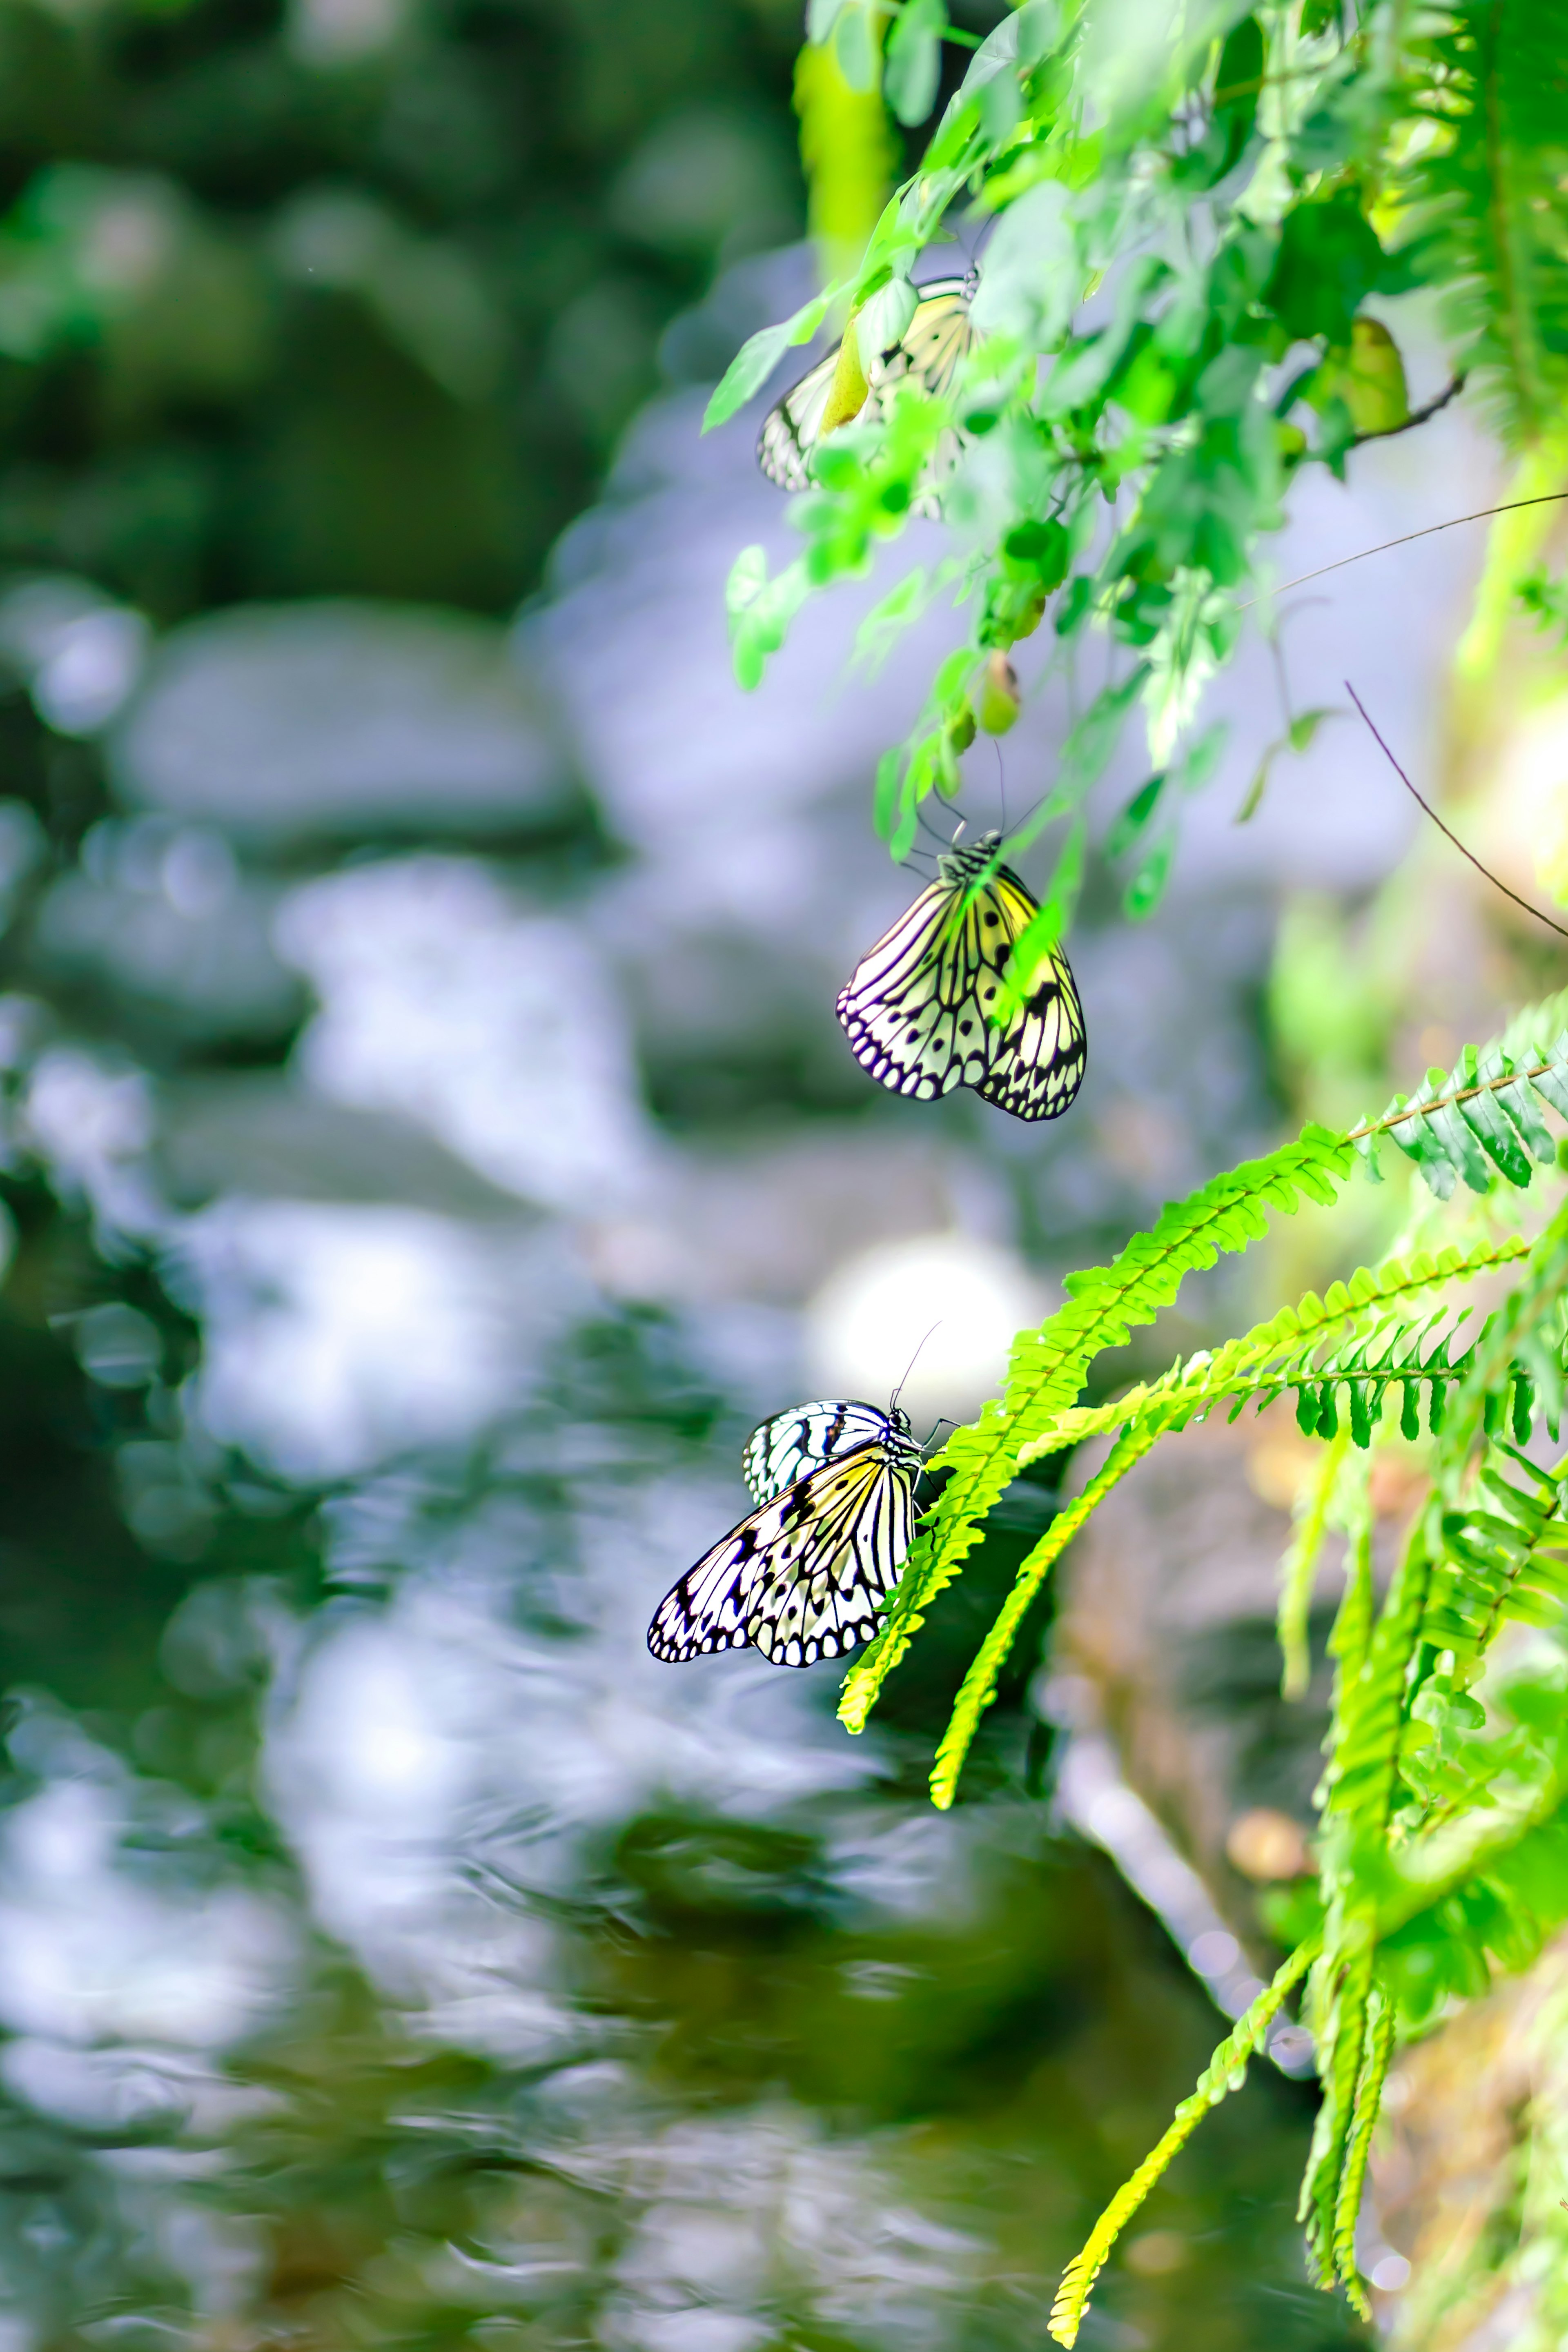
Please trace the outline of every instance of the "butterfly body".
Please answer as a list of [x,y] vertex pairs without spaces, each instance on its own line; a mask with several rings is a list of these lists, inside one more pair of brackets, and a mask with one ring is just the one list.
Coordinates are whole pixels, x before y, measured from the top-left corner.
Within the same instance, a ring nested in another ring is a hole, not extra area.
[[913,1489],[923,1458],[903,1412],[855,1402],[825,1401],[803,1405],[762,1423],[746,1445],[742,1466],[758,1507],[673,1586],[656,1612],[647,1637],[653,1655],[670,1664],[726,1649],[753,1646],[773,1664],[800,1667],[854,1650],[877,1630],[877,1610],[900,1572],[913,1532]]
[[[826,435],[856,418],[881,414],[896,383],[910,378],[935,398],[946,397],[973,341],[968,311],[975,283],[973,276],[931,280],[920,289],[915,311],[904,333],[860,371],[855,352],[838,344],[783,395],[763,420],[757,446],[758,463],[765,476],[784,489],[795,492],[810,486],[813,452]],[[945,456],[949,467],[957,452],[957,435]]]
[[970,846],[942,855],[938,877],[866,955],[837,999],[837,1010],[857,1059],[879,1083],[903,1096],[931,1101],[964,1084],[1011,1114],[1030,1121],[1058,1117],[1075,1097],[1087,1063],[1087,1042],[1081,1003],[1067,959],[1058,950],[1047,960],[1024,1005],[999,1021],[1004,978],[1016,944],[1039,908],[1019,877],[995,860],[1001,836],[990,833]]

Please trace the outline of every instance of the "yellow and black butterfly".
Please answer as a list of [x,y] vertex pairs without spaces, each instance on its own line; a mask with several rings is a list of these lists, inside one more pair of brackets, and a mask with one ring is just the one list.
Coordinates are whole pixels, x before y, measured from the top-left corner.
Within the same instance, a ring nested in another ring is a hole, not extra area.
[[753,1432],[743,1452],[743,1471],[757,1507],[678,1581],[657,1609],[647,1636],[653,1656],[672,1663],[726,1649],[753,1646],[773,1664],[800,1667],[855,1650],[877,1631],[877,1610],[901,1571],[914,1529],[913,1491],[924,1457],[896,1400],[886,1412],[859,1401],[811,1402],[767,1420]]
[[[974,341],[969,310],[978,279],[973,274],[931,280],[921,288],[912,317],[903,334],[863,367],[854,329],[774,404],[763,423],[757,446],[758,463],[766,477],[785,490],[797,491],[810,486],[813,454],[826,435],[859,417],[880,415],[897,383],[911,379],[934,397],[945,397]],[[959,435],[943,436],[952,447],[939,450],[932,471],[949,471],[962,445]]]
[[967,1084],[984,1099],[1028,1121],[1058,1117],[1070,1105],[1081,1082],[1088,1058],[1085,1023],[1076,983],[1064,954],[1053,950],[1025,1003],[999,1024],[992,1017],[1014,948],[1039,908],[1016,874],[994,861],[1002,836],[991,832],[968,847],[941,856],[938,880],[926,888],[862,960],[836,1004],[856,1058],[878,1082],[900,1094],[929,1101]]

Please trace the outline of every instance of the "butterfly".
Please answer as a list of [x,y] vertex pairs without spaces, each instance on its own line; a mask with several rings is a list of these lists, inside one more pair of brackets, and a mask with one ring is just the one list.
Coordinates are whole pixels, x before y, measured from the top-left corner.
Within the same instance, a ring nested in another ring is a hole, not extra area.
[[[767,414],[761,429],[756,451],[762,471],[784,490],[797,491],[809,486],[813,454],[825,435],[859,416],[880,415],[894,384],[910,378],[935,398],[947,395],[974,340],[968,312],[977,281],[973,274],[937,279],[921,287],[914,313],[902,336],[871,361],[863,376],[853,365],[843,371],[844,389],[839,389],[842,341],[792,386]],[[958,453],[959,436],[954,433],[950,452],[939,452],[937,468],[947,471]]]
[[877,1081],[897,1093],[929,1101],[962,1084],[973,1087],[983,1098],[1027,1121],[1058,1117],[1071,1104],[1083,1077],[1088,1048],[1082,1008],[1070,968],[1059,950],[1049,956],[1026,1004],[1000,1027],[988,1018],[1014,948],[1039,908],[1029,890],[1007,866],[994,864],[1001,835],[991,832],[971,845],[940,856],[938,880],[927,887],[859,963],[836,1005],[855,1056]]
[[754,1646],[772,1663],[798,1667],[848,1653],[877,1631],[877,1609],[898,1579],[912,1538],[914,1486],[924,1456],[895,1400],[886,1412],[858,1401],[810,1402],[762,1423],[743,1449],[742,1470],[757,1507],[680,1579],[660,1602],[647,1632],[653,1656],[672,1663],[724,1649]]

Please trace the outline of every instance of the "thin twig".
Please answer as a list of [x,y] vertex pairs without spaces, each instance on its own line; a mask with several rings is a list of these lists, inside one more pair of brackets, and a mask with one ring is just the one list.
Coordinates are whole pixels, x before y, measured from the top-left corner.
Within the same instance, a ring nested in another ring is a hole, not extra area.
[[1348,446],[1354,447],[1397,436],[1422,425],[1442,410],[1463,390],[1467,378],[1463,372],[1456,374],[1446,388],[1420,408],[1411,413],[1398,425],[1355,434]]
[[1381,734],[1348,680],[1344,688],[1374,739],[1414,798],[1436,825],[1477,871],[1514,904],[1561,936],[1568,940],[1568,929],[1523,898],[1491,872],[1457,835],[1416,788]]
[[1309,572],[1237,606],[1238,613],[1250,609],[1266,596],[1279,596],[1298,586],[1366,558],[1472,521],[1542,504],[1568,500],[1568,489],[1521,500],[1506,502],[1415,531]]

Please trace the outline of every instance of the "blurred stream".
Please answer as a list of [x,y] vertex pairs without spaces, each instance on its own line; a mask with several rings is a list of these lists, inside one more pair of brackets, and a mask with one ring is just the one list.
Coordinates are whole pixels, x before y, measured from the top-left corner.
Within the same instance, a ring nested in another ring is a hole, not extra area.
[[[1274,664],[1259,638],[1212,698],[1233,737],[1161,913],[1132,929],[1096,871],[1074,955],[1091,1031],[1089,1078],[1061,1129],[1026,1129],[964,1095],[928,1108],[877,1095],[852,1066],[830,1010],[844,972],[910,889],[868,835],[869,771],[908,723],[952,615],[931,614],[870,683],[843,674],[865,593],[813,605],[757,698],[729,679],[721,583],[741,545],[790,538],[742,425],[700,441],[701,384],[749,328],[788,309],[803,254],[742,261],[665,339],[667,377],[515,624],[382,596],[238,601],[166,628],[81,573],[18,572],[0,594],[8,759],[0,821],[8,1282],[0,1301],[0,1447],[9,1506],[0,1567],[9,1767],[0,1795],[0,2350],[312,2343],[685,2352],[1037,2345],[1060,2267],[1205,2060],[1222,2021],[1156,1921],[1053,1813],[1032,1622],[950,1816],[925,1802],[925,1766],[975,1639],[1052,1500],[1018,1492],[858,1742],[834,1722],[837,1668],[790,1675],[745,1654],[661,1668],[643,1646],[657,1596],[740,1513],[739,1448],[753,1420],[822,1388],[882,1398],[937,1315],[910,1398],[916,1415],[967,1415],[994,1384],[1011,1332],[1169,1196],[1270,1137],[1277,1115],[1258,1012],[1282,888],[1366,889],[1398,860],[1413,821],[1393,782],[1339,722],[1234,826],[1258,745],[1279,731]],[[1303,2281],[1292,2210],[1312,2099],[1272,2075],[1220,2110],[1146,2211],[1082,2338],[1107,2352],[1190,2345],[1326,2352],[1360,2333]],[[1480,548],[1458,532],[1351,571],[1285,626],[1295,707],[1340,702],[1346,667],[1419,769]],[[1434,518],[1486,499],[1486,457],[1456,414],[1368,458],[1352,492],[1314,484],[1275,555],[1281,580]],[[1011,806],[1036,796],[1064,714],[1043,694],[1004,751]],[[64,763],[103,795],[77,845],[47,818]],[[995,758],[972,752],[965,809],[995,813]],[[1108,814],[1144,772],[1131,740],[1102,790]]]

